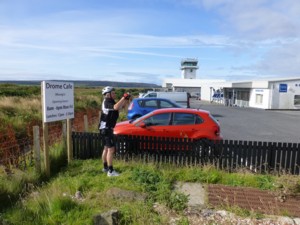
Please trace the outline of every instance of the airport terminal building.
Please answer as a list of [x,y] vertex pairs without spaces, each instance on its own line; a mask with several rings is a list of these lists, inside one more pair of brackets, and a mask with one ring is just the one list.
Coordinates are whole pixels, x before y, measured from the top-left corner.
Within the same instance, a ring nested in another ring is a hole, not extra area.
[[300,109],[300,77],[289,78],[248,81],[236,81],[214,80],[196,79],[196,72],[198,68],[198,59],[190,59],[188,58],[181,61],[181,69],[182,71],[180,79],[165,79],[163,82],[162,87],[169,91],[187,91],[194,97],[207,101],[212,101],[230,106],[247,107],[252,107],[266,109]]

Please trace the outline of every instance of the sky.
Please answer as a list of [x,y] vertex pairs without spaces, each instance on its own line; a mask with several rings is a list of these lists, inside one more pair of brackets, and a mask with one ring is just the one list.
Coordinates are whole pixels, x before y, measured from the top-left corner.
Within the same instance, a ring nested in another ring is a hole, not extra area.
[[180,61],[186,58],[194,58],[198,59],[197,79],[223,79],[227,81],[236,81],[262,79],[300,77],[300,1],[294,0],[133,0],[0,0],[0,80],[88,80],[134,82],[151,83],[161,85],[164,78],[181,78]]

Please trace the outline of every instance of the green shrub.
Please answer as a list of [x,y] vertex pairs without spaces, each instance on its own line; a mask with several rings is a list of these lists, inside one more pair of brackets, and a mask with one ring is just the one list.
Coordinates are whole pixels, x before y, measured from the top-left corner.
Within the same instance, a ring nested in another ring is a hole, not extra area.
[[151,193],[152,192],[156,192],[158,188],[158,183],[162,181],[162,177],[161,176],[158,172],[145,170],[146,169],[137,168],[132,171],[132,179],[140,185],[142,185],[145,190],[146,191]]
[[168,207],[177,211],[181,211],[187,208],[188,205],[187,205],[189,198],[188,196],[182,193],[178,192],[172,192],[167,203],[167,205]]

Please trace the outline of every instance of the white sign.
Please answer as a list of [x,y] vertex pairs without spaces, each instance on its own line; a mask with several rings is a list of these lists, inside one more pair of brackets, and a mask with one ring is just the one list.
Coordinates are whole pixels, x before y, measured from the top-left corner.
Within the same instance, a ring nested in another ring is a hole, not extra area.
[[42,81],[42,93],[43,97],[42,101],[43,117],[43,122],[50,122],[68,119],[74,118],[74,84],[71,82],[66,82],[46,81]]

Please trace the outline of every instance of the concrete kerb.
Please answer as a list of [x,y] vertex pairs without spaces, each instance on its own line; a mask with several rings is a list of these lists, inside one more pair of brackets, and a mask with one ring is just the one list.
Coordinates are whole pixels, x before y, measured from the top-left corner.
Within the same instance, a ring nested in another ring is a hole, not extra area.
[[184,194],[188,196],[189,201],[188,202],[188,206],[192,208],[206,208],[208,200],[207,188],[208,187],[200,183],[179,182],[177,182],[174,187],[174,191],[176,191]]

